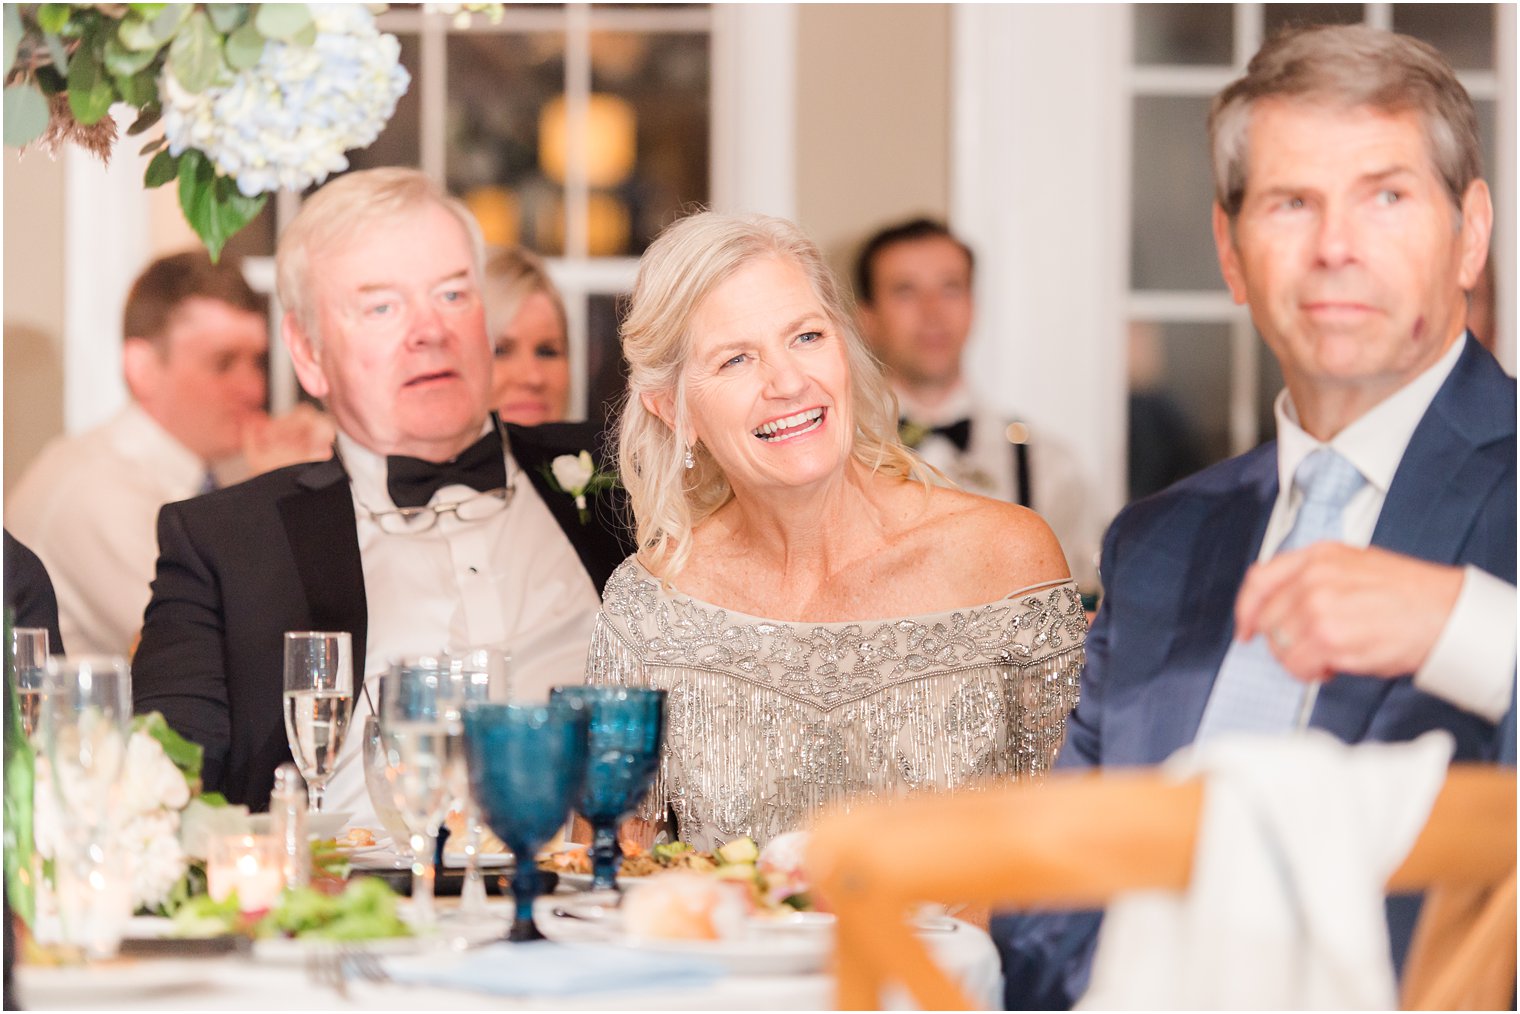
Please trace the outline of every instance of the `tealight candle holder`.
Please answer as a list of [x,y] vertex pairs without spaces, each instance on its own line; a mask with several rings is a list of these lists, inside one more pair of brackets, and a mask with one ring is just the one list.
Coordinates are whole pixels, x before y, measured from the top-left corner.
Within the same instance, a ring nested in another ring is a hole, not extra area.
[[240,911],[247,913],[262,912],[272,907],[283,889],[282,854],[277,839],[271,835],[227,835],[214,838],[210,844],[207,866],[208,892],[213,900],[222,901],[232,892],[236,892]]

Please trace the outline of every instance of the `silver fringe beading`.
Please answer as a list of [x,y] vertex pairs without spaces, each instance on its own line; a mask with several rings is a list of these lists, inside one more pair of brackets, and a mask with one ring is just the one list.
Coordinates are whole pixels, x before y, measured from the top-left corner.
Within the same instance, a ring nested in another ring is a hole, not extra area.
[[945,790],[1041,774],[1048,769],[1061,742],[1066,714],[1076,705],[1087,625],[1074,582],[1042,586],[991,605],[881,623],[792,623],[743,617],[667,591],[632,558],[608,580],[588,659],[588,683],[657,687],[668,691],[666,745],[660,771],[642,815],[655,820],[673,808],[682,840],[704,850],[743,835],[762,843],[788,830],[805,828],[821,809],[926,790]]

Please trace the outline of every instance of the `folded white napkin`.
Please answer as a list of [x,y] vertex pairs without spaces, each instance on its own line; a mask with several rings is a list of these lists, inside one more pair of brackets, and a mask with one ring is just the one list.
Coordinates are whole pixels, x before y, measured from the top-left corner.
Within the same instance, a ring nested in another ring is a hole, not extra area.
[[1099,937],[1089,990],[1077,1006],[1084,1009],[1391,1009],[1398,1003],[1383,903],[1385,882],[1412,848],[1443,782],[1453,749],[1450,734],[1434,730],[1409,743],[1345,745],[1326,733],[1312,731],[1294,737],[1225,736],[1175,754],[1162,769],[1179,780],[1201,776],[1207,779],[1198,842],[1188,889],[1184,893],[1134,891],[1109,906]]
[[545,941],[521,943],[500,943],[466,951],[456,957],[430,956],[426,962],[394,961],[387,964],[387,972],[395,982],[462,989],[499,995],[540,995],[559,996],[653,987],[666,988],[707,985],[724,973],[722,967],[704,960],[601,945],[562,944]]

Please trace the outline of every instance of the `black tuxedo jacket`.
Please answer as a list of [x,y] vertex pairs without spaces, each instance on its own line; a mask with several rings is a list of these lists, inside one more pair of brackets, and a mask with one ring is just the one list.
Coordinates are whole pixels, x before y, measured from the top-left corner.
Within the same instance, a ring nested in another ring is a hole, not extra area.
[[[283,632],[303,629],[348,631],[353,635],[356,696],[362,687],[367,629],[367,608],[353,504],[346,474],[336,457],[320,463],[291,466],[213,493],[163,507],[158,526],[160,556],[133,670],[134,711],[161,711],[172,727],[204,748],[203,787],[257,810],[266,809],[276,766],[291,759],[283,721]],[[592,519],[583,526],[571,497],[549,487],[541,469],[557,455],[599,450],[595,428],[582,424],[555,424],[530,428],[506,426],[511,453],[564,531],[599,593],[613,570],[632,550],[620,490],[588,499]]]

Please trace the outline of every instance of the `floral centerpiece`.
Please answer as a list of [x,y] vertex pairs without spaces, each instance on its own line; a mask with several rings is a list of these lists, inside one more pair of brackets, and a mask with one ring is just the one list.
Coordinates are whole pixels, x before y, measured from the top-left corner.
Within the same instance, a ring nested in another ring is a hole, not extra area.
[[[374,142],[410,83],[396,38],[375,28],[373,10],[385,5],[329,4],[4,4],[4,142],[10,146],[78,144],[106,159],[116,143],[116,124],[108,112],[119,102],[137,111],[128,135],[145,135],[161,126],[141,150],[154,155],[144,174],[148,188],[177,180],[182,211],[215,260],[228,239],[259,213],[272,190],[302,190],[347,167],[345,152]],[[467,18],[471,10],[485,10],[499,20],[501,4],[450,4],[448,12]]]

